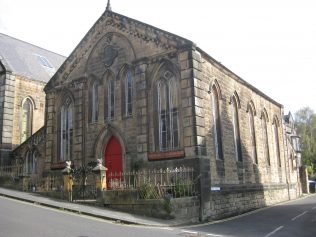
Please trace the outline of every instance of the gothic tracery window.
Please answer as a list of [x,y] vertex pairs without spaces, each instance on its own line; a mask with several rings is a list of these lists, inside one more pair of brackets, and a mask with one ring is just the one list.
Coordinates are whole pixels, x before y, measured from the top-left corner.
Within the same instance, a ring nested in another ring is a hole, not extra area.
[[72,100],[68,97],[65,101],[61,108],[60,115],[60,160],[62,161],[71,160],[72,156],[72,152],[73,134],[73,104]]
[[162,151],[171,150],[179,148],[179,127],[178,104],[178,96],[176,80],[175,76],[169,71],[166,71],[159,81],[158,81],[156,89],[157,91],[158,113],[157,112],[158,117],[159,133],[159,150]]

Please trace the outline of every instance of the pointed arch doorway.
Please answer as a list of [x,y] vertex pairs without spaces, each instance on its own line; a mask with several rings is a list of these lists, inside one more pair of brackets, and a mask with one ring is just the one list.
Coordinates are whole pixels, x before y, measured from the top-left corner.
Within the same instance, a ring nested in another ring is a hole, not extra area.
[[110,189],[115,188],[113,187],[119,186],[121,179],[121,174],[123,170],[122,157],[122,148],[119,141],[116,137],[112,136],[109,140],[104,153],[104,163],[106,168],[108,169],[106,173],[107,183],[107,188]]

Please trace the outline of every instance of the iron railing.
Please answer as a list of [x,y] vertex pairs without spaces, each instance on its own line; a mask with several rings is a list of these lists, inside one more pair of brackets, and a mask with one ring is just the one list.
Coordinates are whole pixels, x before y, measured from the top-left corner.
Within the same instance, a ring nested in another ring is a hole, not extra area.
[[197,179],[193,168],[182,167],[178,168],[172,169],[147,170],[128,172],[116,172],[107,174],[107,181],[108,189],[116,190],[129,189],[138,189],[138,194],[140,199],[155,199],[164,198],[167,196],[175,198],[182,197],[193,196],[197,195]]

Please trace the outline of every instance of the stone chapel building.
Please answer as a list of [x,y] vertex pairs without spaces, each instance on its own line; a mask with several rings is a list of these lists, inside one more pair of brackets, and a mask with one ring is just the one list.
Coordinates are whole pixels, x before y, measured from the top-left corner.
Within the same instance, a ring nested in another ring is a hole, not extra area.
[[45,94],[43,89],[46,84],[60,66],[65,59],[65,57],[26,42],[14,38],[4,34],[0,33],[0,166],[8,164],[11,151],[24,142],[33,134],[43,127],[44,123],[45,101]]
[[107,8],[101,16],[46,85],[44,89],[46,94],[45,119],[42,138],[34,136],[30,141],[34,143],[17,149],[15,154],[22,159],[35,145],[41,154],[40,162],[41,172],[64,169],[66,161],[71,160],[75,168],[101,158],[110,172],[131,171],[140,164],[148,169],[185,166],[194,168],[199,175],[199,184],[201,219],[216,218],[230,215],[297,197],[301,194],[298,169],[292,168],[293,160],[296,156],[289,156],[288,149],[295,153],[290,144],[286,142],[283,106],[248,83],[213,58],[191,41],[176,35],[116,13]]

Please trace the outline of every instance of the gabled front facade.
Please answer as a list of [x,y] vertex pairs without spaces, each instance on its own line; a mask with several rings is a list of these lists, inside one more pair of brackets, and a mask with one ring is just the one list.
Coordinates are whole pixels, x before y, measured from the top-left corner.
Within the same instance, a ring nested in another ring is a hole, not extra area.
[[[103,157],[108,143],[112,138],[119,144],[122,151],[122,170],[131,170],[134,163],[157,160],[160,165],[166,166],[165,162],[160,161],[173,158],[183,158],[186,153],[191,153],[193,159],[194,144],[184,144],[185,133],[193,134],[194,127],[184,122],[182,116],[192,110],[191,103],[183,105],[182,100],[192,100],[190,87],[182,82],[181,73],[188,73],[187,67],[182,69],[180,63],[181,55],[192,48],[192,42],[112,12],[107,11],[101,17],[45,88],[47,99],[46,141],[49,145],[46,154],[48,165],[58,166],[66,160],[73,160],[76,166]],[[187,88],[187,92],[182,92],[182,87]],[[156,162],[150,165],[157,166]]]

